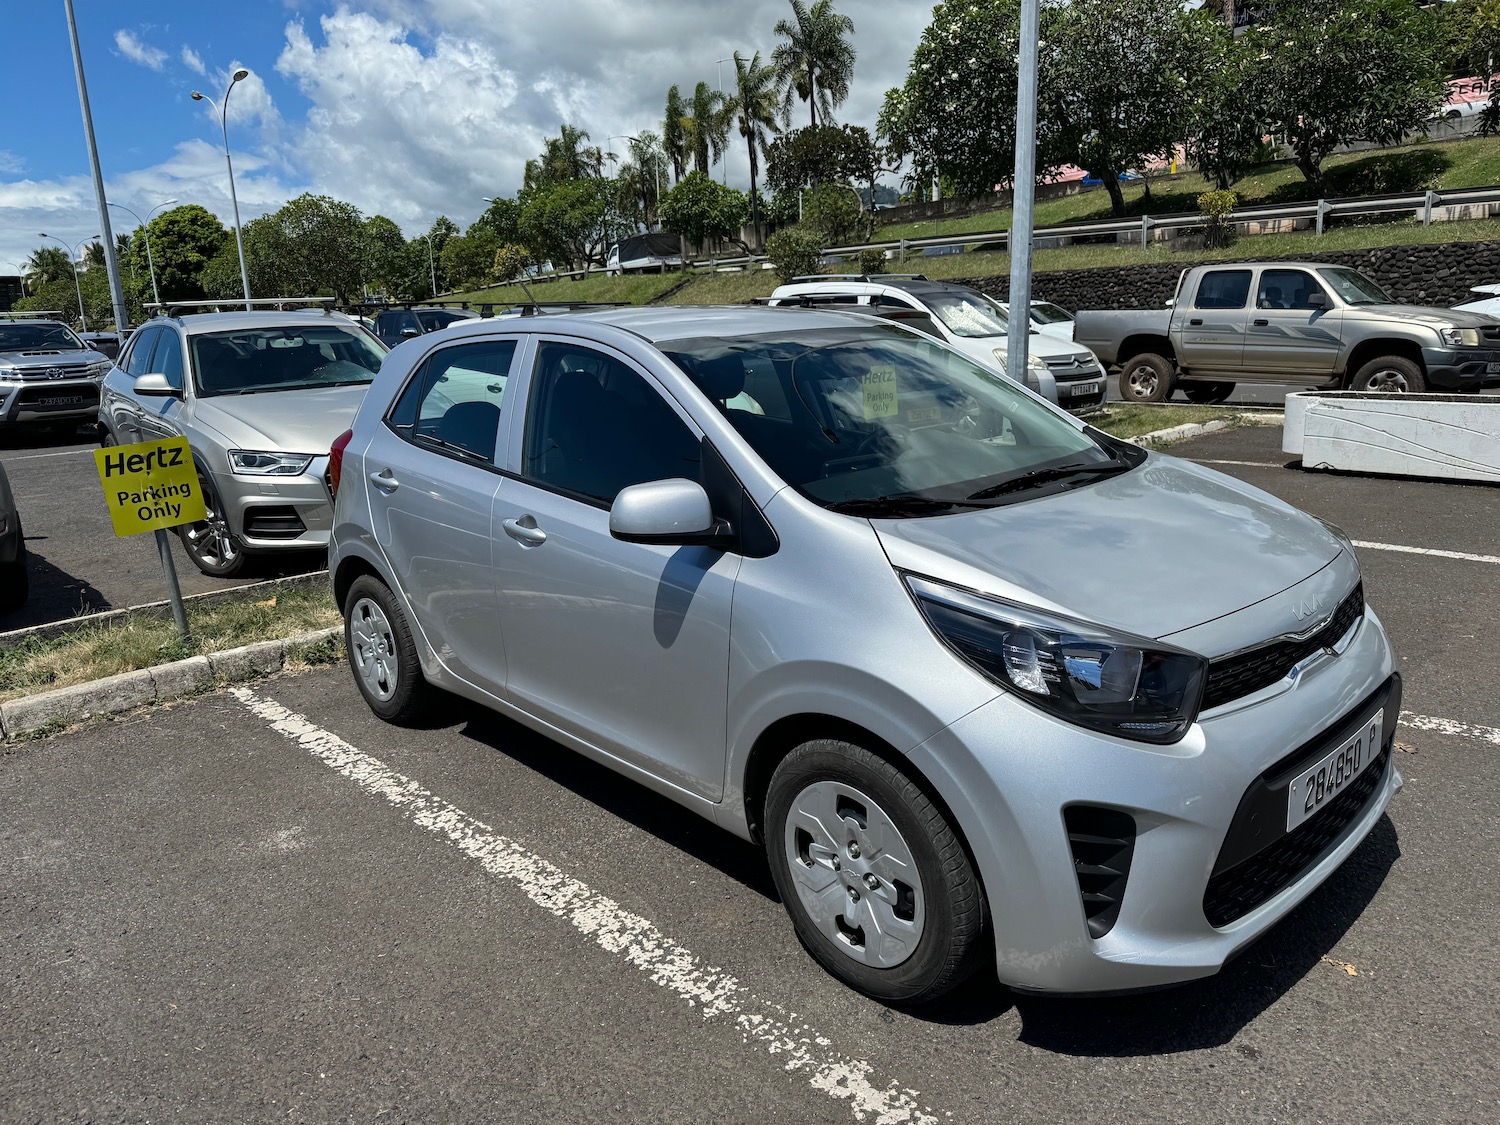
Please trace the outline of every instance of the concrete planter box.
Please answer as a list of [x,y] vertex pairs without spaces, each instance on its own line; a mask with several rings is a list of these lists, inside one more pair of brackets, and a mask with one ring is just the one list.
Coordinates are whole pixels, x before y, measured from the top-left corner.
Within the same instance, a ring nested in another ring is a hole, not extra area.
[[1470,395],[1308,391],[1286,396],[1283,451],[1302,458],[1304,467],[1407,476],[1500,483],[1500,398]]

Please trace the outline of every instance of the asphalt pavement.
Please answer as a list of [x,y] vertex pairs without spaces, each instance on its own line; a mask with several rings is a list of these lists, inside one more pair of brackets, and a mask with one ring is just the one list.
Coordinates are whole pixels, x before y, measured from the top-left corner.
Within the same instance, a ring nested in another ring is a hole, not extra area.
[[[1338,522],[1358,541],[1369,598],[1405,661],[1407,714],[1396,757],[1407,784],[1368,840],[1316,894],[1214,979],[1151,994],[1105,999],[1020,998],[985,978],[946,1003],[917,1011],[887,1008],[838,985],[798,947],[758,851],[639,787],[480,707],[457,701],[434,730],[402,731],[374,720],[342,667],[289,676],[7,749],[0,769],[0,1122],[63,1120],[1028,1122],[1495,1121],[1500,890],[1488,867],[1500,850],[1500,705],[1490,687],[1500,648],[1492,623],[1500,589],[1500,489],[1318,474],[1285,467],[1276,427],[1217,433],[1173,448]],[[1213,576],[1120,574],[1121,597],[1167,596],[1174,584]]]

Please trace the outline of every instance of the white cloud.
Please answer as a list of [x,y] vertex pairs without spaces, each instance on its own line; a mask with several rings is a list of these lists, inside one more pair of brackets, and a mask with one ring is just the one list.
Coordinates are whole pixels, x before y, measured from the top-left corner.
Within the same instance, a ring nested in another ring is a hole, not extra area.
[[206,68],[201,58],[190,46],[184,45],[181,49],[180,56],[184,65],[194,72],[200,75],[206,75]]
[[[228,122],[232,125],[251,125],[256,128],[259,141],[266,145],[274,145],[282,134],[283,121],[263,80],[252,70],[246,78],[235,84],[228,96]],[[208,71],[201,91],[208,97],[200,103],[201,110],[212,123],[217,133],[220,120],[220,110],[215,106],[222,106],[234,71],[243,66],[236,60],[223,70]],[[231,143],[237,151],[243,140],[236,142],[232,134]]]
[[0,174],[19,174],[24,170],[25,162],[23,158],[16,154],[6,150],[0,150]]
[[167,57],[166,52],[158,48],[142,42],[134,33],[127,29],[116,30],[114,39],[119,52],[132,61],[154,70],[161,70]]

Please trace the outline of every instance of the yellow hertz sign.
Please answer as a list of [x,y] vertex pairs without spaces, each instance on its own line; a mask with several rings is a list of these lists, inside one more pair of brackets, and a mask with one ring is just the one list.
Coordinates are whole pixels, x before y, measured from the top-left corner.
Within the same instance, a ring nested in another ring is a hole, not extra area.
[[95,451],[96,463],[116,536],[123,537],[203,520],[206,516],[205,504],[187,439],[179,438],[105,448]]

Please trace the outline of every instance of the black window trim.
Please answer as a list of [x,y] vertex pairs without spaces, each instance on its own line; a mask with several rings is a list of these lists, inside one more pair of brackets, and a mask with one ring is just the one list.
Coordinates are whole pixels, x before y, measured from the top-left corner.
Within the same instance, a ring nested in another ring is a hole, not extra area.
[[497,454],[502,453],[502,442],[508,447],[508,421],[514,396],[510,390],[518,377],[517,360],[523,356],[529,356],[534,339],[523,333],[447,340],[438,343],[416,361],[389,402],[381,417],[381,424],[402,442],[416,449],[504,477],[520,479],[518,475],[491,462],[485,461],[472,454],[461,454],[439,446],[419,442],[396,427],[392,420],[394,412],[412,384],[441,352],[459,347],[482,343],[515,342],[515,347],[507,380],[507,394],[502,398],[500,435],[497,439]]

